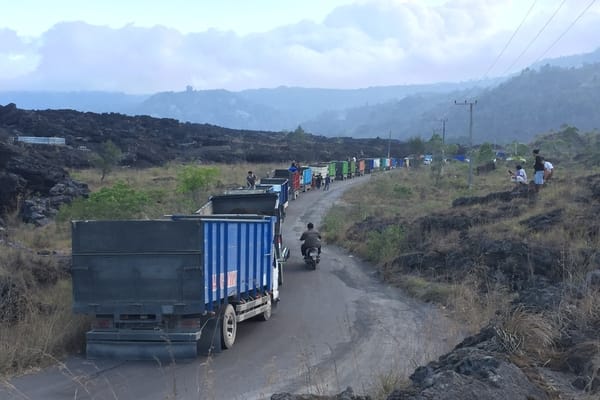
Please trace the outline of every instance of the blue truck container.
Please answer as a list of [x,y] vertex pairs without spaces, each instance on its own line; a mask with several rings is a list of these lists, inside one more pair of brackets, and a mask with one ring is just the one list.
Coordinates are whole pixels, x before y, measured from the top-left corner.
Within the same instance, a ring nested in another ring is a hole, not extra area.
[[367,158],[369,159],[365,159],[365,173],[370,173],[374,172],[375,168],[375,160],[372,158]]
[[312,170],[310,167],[301,167],[301,179],[302,191],[304,192],[311,189],[313,177]]
[[260,181],[260,185],[273,185],[273,191],[280,194],[280,198],[279,201],[283,208],[287,208],[288,204],[289,194],[289,183],[288,179],[282,178],[262,178]]
[[283,282],[283,265],[289,256],[289,251],[284,245],[282,230],[282,226],[285,216],[285,210],[279,201],[280,194],[272,191],[272,185],[266,185],[269,189],[260,189],[257,184],[257,189],[253,190],[244,189],[221,195],[212,196],[207,203],[194,213],[197,215],[210,216],[217,214],[222,215],[268,215],[276,217],[276,222],[273,234],[273,241],[275,246],[276,256],[275,261],[278,268],[278,282],[280,286]]
[[210,353],[234,346],[237,323],[257,315],[265,320],[270,319],[272,303],[278,299],[277,270],[274,266],[273,235],[277,218],[271,216],[244,215],[240,216],[187,216],[156,220],[97,221],[72,221],[72,259],[73,311],[93,316],[92,329],[86,333],[87,358],[150,359],[195,358],[199,352]]

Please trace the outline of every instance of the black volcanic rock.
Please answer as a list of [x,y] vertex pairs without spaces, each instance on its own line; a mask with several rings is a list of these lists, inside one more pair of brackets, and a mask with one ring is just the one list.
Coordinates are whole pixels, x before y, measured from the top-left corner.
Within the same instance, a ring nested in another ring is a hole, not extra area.
[[[68,110],[48,110],[36,111],[19,109],[13,103],[0,107],[0,197],[0,214],[17,209],[17,199],[22,199],[21,215],[26,221],[42,224],[55,213],[59,204],[70,202],[74,197],[87,195],[87,188],[71,180],[65,168],[87,168],[91,166],[90,159],[102,144],[110,140],[120,149],[123,155],[121,164],[136,167],[160,166],[170,161],[236,163],[243,162],[288,164],[292,159],[300,162],[342,160],[352,157],[381,157],[388,154],[388,145],[392,155],[402,156],[405,152],[403,145],[397,141],[376,139],[329,138],[302,133],[268,132],[228,129],[206,124],[181,123],[173,119],[123,115],[112,113],[101,114]],[[11,143],[15,136],[64,137],[66,146],[52,146]],[[64,190],[68,192],[57,195],[50,192]]]
[[344,160],[350,157],[382,157],[387,155],[389,144],[391,154],[400,157],[406,153],[404,145],[395,140],[377,139],[330,138],[306,134],[297,136],[286,133],[228,129],[206,124],[182,123],[173,119],[138,116],[128,116],[112,113],[99,114],[69,110],[51,110],[35,111],[19,109],[13,104],[0,107],[0,128],[13,136],[53,136],[64,137],[67,145],[62,150],[62,164],[69,167],[83,167],[82,155],[89,156],[78,149],[82,146],[94,152],[104,142],[109,140],[119,147],[125,156],[123,161],[134,167],[158,166],[172,160],[210,162],[288,162],[293,159],[302,162],[316,161]]
[[64,162],[60,150],[56,149],[52,158],[52,150],[44,146],[20,146],[0,141],[0,191],[0,214],[14,211],[20,206],[20,214],[25,221],[42,225],[46,223],[48,218],[54,216],[62,204],[69,203],[75,198],[89,195],[89,190],[86,185],[72,180],[63,166]]

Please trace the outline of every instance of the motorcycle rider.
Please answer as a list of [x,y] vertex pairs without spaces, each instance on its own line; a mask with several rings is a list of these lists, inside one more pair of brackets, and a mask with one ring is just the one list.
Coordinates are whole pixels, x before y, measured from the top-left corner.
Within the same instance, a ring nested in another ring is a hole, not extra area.
[[312,222],[307,223],[307,230],[302,233],[300,240],[305,242],[301,246],[301,252],[304,257],[305,255],[306,249],[311,248],[318,248],[318,254],[321,254],[321,236],[318,231],[314,230],[314,226]]

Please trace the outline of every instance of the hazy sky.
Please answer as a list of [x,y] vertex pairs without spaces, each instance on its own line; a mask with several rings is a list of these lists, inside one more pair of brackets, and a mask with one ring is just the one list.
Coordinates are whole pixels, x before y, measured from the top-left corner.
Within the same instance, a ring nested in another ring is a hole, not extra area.
[[[147,93],[168,90],[181,91],[189,84],[198,89],[219,89],[239,90],[248,88],[286,86],[353,88],[368,86],[467,80],[516,72],[539,59],[592,51],[600,46],[600,1],[584,0],[306,0],[298,1],[270,0],[0,0],[0,90],[101,90]],[[502,51],[530,9],[530,13],[506,50]],[[577,21],[579,15],[591,4],[590,8]]]

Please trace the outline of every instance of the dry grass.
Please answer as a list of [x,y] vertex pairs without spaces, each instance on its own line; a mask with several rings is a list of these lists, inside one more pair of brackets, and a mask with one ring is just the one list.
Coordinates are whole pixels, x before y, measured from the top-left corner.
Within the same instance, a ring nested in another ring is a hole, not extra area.
[[[77,180],[87,183],[91,191],[96,191],[103,187],[108,187],[119,181],[125,182],[132,187],[139,189],[144,188],[158,188],[171,191],[175,189],[177,176],[180,170],[185,166],[190,164],[170,163],[162,167],[155,167],[142,169],[128,168],[119,168],[112,171],[101,183],[100,179],[101,175],[97,170],[93,169],[69,171],[72,177]],[[254,171],[259,178],[268,176],[271,171],[276,168],[282,168],[281,164],[257,164],[240,163],[236,164],[198,164],[198,166],[211,166],[219,169],[219,177],[220,185],[231,186],[246,186],[245,178],[249,170]]]
[[[4,242],[0,244],[0,359],[0,374],[7,376],[33,368],[37,368],[54,363],[66,354],[78,352],[83,348],[84,333],[89,324],[88,318],[73,315],[70,279],[57,263],[52,255],[70,255],[70,223],[52,223],[40,228],[20,223],[17,213],[5,217],[7,228],[3,235]],[[120,180],[135,189],[160,192],[162,196],[155,196],[160,200],[151,210],[150,218],[158,218],[165,214],[180,212],[190,212],[196,209],[196,205],[187,206],[181,195],[176,193],[177,173],[184,165],[170,164],[162,168],[137,169],[121,168],[115,170],[100,183],[100,172],[93,170],[69,171],[74,179],[87,183],[92,191],[111,186]],[[224,188],[244,186],[247,170],[254,170],[258,177],[266,176],[275,168],[281,168],[281,165],[269,165],[235,164],[231,165],[215,165],[219,170],[219,182],[204,193],[206,199],[213,194],[222,193]]]
[[[452,209],[452,200],[464,196],[484,196],[490,193],[510,190],[514,187],[505,171],[513,165],[499,166],[497,170],[481,177],[474,177],[473,189],[469,190],[466,185],[466,169],[461,165],[449,165],[439,185],[434,186],[426,168],[395,171],[372,178],[363,188],[346,194],[343,199],[349,210],[361,208],[362,214],[339,214],[345,216],[344,224],[337,227],[352,226],[349,220],[359,222],[371,218],[369,224],[377,225],[377,221],[401,220],[408,225],[422,217],[434,213],[464,213],[483,216],[497,215],[487,221],[469,228],[467,234],[471,238],[486,238],[493,241],[522,241],[529,246],[556,251],[561,255],[556,276],[562,276],[567,288],[585,288],[586,275],[596,267],[597,250],[600,246],[600,237],[592,223],[597,217],[596,212],[585,201],[590,198],[589,189],[575,177],[597,174],[599,169],[585,169],[579,165],[563,163],[560,167],[570,171],[570,181],[557,179],[545,186],[534,199],[516,199],[511,202],[496,201],[488,204]],[[467,331],[474,332],[500,315],[498,333],[505,348],[516,357],[522,358],[527,366],[544,365],[557,355],[556,341],[569,335],[568,328],[577,332],[595,332],[600,326],[600,293],[586,293],[582,298],[580,289],[563,295],[564,300],[559,311],[542,313],[514,307],[512,303],[517,294],[496,284],[494,277],[487,275],[488,268],[483,264],[457,277],[407,272],[393,262],[382,263],[378,266],[384,279],[397,285],[410,295],[421,300],[438,303],[459,321],[463,321]],[[428,232],[415,244],[430,251],[446,254],[461,248],[459,231],[444,232],[432,230]],[[543,216],[556,209],[562,209],[560,220],[537,231],[523,223],[530,218]],[[364,257],[367,253],[365,243],[348,243],[343,234],[337,231],[338,241]],[[423,265],[422,271],[432,270]],[[398,247],[398,255],[405,251]]]
[[552,316],[541,313],[528,312],[524,307],[519,307],[509,311],[504,314],[501,325],[496,328],[502,345],[509,354],[526,355],[542,364],[547,363],[553,356],[555,352],[555,345],[556,341],[560,336],[560,327],[556,322]]
[[70,282],[63,280],[48,288],[38,291],[36,296],[29,295],[22,305],[22,312],[21,319],[10,323],[5,321],[0,324],[0,374],[5,375],[25,371],[32,368],[37,368],[52,364],[66,353],[80,351],[83,346],[83,335],[87,322],[85,318],[73,316],[71,309]]

